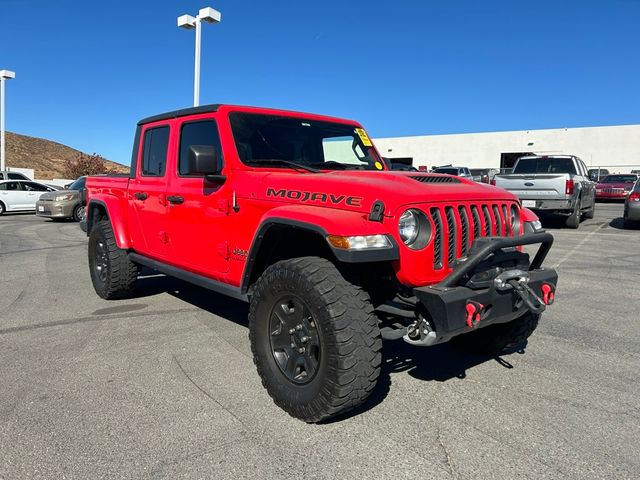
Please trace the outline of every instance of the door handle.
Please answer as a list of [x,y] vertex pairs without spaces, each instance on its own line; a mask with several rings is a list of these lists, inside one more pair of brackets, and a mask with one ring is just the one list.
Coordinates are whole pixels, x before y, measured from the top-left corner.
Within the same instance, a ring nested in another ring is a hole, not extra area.
[[170,203],[178,205],[179,204],[183,204],[184,202],[184,197],[175,195],[171,195],[173,196],[167,196],[167,199]]
[[145,192],[136,192],[134,195],[134,197],[138,200],[144,201],[145,200],[148,198],[148,194]]

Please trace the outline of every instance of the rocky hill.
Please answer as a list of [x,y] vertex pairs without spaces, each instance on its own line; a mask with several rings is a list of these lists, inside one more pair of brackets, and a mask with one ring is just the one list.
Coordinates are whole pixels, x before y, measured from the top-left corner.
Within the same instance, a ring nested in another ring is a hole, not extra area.
[[[43,179],[64,178],[64,163],[66,159],[73,159],[81,152],[65,145],[49,140],[14,133],[6,132],[6,165],[10,167],[35,169],[35,178]],[[107,167],[111,170],[124,173],[129,171],[129,168],[114,162],[107,160]]]

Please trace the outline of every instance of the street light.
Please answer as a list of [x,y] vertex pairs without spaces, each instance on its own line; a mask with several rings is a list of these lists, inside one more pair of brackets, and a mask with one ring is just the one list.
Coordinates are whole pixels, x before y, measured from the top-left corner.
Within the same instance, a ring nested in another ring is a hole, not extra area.
[[201,29],[202,21],[209,23],[219,23],[221,20],[221,13],[214,9],[209,7],[200,9],[198,15],[195,17],[188,15],[183,15],[177,18],[177,26],[188,30],[195,29],[195,57],[194,80],[194,106],[199,106],[200,64]]
[[5,166],[5,118],[4,114],[5,104],[5,80],[15,78],[15,72],[7,70],[0,70],[0,171],[4,171],[6,167]]

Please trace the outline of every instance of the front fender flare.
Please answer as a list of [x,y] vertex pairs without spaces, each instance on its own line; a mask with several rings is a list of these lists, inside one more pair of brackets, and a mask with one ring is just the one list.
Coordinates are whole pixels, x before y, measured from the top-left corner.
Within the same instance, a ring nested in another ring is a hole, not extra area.
[[399,259],[399,248],[394,238],[386,230],[383,223],[368,221],[368,214],[357,212],[302,205],[291,205],[271,209],[262,217],[249,251],[242,279],[242,292],[248,289],[253,268],[260,250],[261,243],[270,228],[277,226],[285,226],[295,229],[303,229],[314,233],[326,240],[328,235],[352,236],[359,235],[373,235],[380,234],[387,235],[392,244],[391,248],[376,250],[362,250],[356,251],[339,249],[326,242],[338,262],[357,263],[395,261]]

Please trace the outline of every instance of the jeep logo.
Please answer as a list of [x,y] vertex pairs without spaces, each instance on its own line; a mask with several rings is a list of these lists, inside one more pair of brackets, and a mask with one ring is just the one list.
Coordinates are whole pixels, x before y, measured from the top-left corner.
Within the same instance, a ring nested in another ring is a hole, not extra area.
[[362,197],[329,194],[321,192],[314,192],[294,190],[279,189],[279,190],[269,187],[267,190],[267,197],[275,197],[284,198],[292,200],[296,200],[302,202],[314,202],[327,203],[333,205],[338,205],[343,204],[348,206],[359,207],[362,205]]

